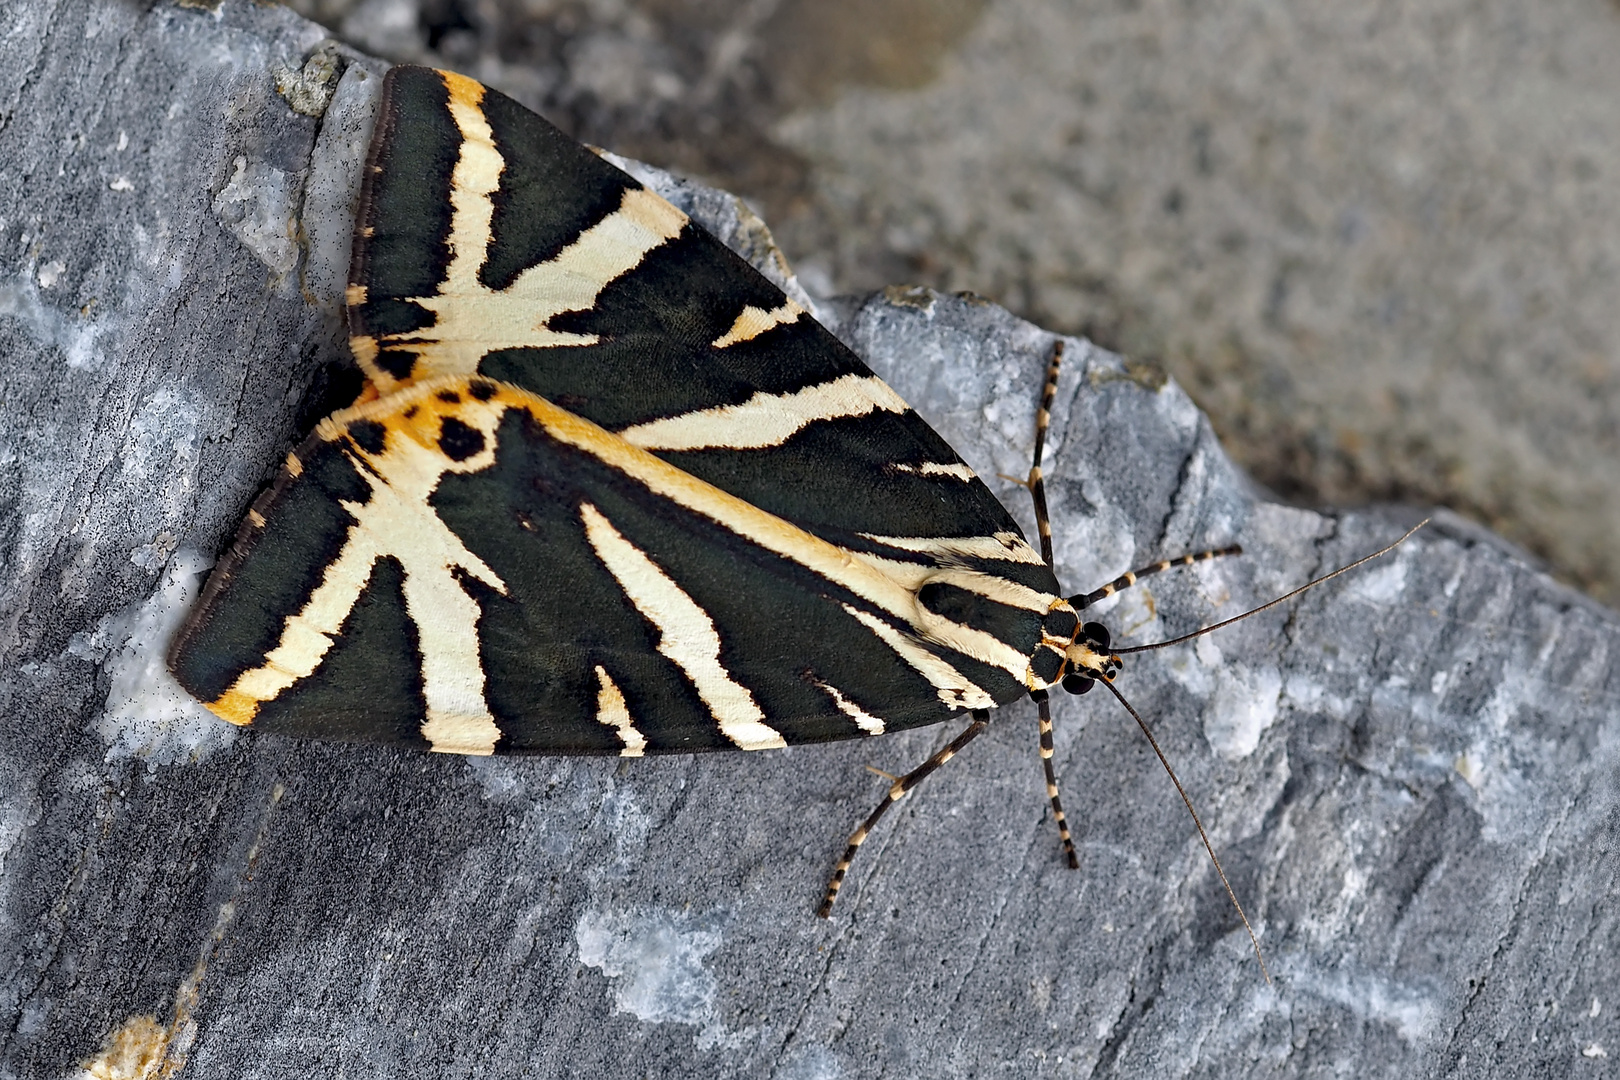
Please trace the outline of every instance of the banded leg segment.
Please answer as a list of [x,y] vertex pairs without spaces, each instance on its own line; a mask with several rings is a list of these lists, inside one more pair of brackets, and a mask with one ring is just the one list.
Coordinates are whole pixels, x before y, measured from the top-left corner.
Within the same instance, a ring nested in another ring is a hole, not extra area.
[[1231,545],[1226,547],[1202,551],[1156,562],[1124,574],[1096,590],[1068,598],[1070,605],[1080,611],[1116,593],[1137,583],[1140,579],[1172,568],[1189,565],[1219,557],[1242,554],[1241,545]]
[[883,815],[908,792],[914,789],[924,779],[955,755],[987,727],[989,719],[988,710],[974,710],[971,724],[950,743],[909,773],[897,780],[890,788],[884,798],[850,838],[847,848],[837,865],[828,886],[824,901],[817,913],[820,918],[828,918],[855,855]]
[[1052,536],[1041,465],[1046,435],[1050,425],[1050,413],[1055,397],[1065,342],[1059,340],[1054,345],[1040,404],[1037,411],[1033,458],[1026,485],[1031,492],[1041,553],[1048,567],[1052,567],[1054,559]]
[[1055,820],[1059,829],[1061,841],[1070,869],[1079,869],[1077,854],[1062,806],[1053,761],[1054,749],[1049,697],[1045,691],[1034,691],[1031,696],[1037,702],[1039,721],[1040,755],[1042,759],[1047,789]]

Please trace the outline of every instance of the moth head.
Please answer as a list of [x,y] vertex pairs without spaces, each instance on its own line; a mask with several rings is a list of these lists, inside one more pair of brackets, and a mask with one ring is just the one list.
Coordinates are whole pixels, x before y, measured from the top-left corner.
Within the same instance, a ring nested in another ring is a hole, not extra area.
[[1080,627],[1071,643],[1065,651],[1065,673],[1060,680],[1063,689],[1072,694],[1082,694],[1090,690],[1098,679],[1112,681],[1122,666],[1119,656],[1111,651],[1110,634],[1106,627],[1096,622],[1087,622]]

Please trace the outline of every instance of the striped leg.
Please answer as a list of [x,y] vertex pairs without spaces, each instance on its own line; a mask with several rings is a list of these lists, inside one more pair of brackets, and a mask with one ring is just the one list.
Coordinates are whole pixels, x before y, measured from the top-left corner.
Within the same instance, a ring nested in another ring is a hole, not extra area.
[[[1027,483],[1032,497],[1042,556],[1049,568],[1053,563],[1053,544],[1041,466],[1046,434],[1049,427],[1051,410],[1055,397],[1063,353],[1063,343],[1060,339],[1054,346],[1036,418],[1033,460]],[[1046,691],[1036,691],[1030,695],[1037,702],[1040,731],[1040,749],[1047,791],[1070,868],[1079,869],[1078,858],[1062,806],[1053,761],[1054,750],[1049,699]]]
[[1038,705],[1039,723],[1040,751],[1046,778],[1047,792],[1050,799],[1055,820],[1059,829],[1061,842],[1071,869],[1079,869],[1077,854],[1061,803],[1053,761],[1053,728],[1048,694],[1044,691],[1035,691],[1031,695]]
[[1227,547],[1207,550],[1160,561],[1129,572],[1094,591],[1070,597],[1069,602],[1078,612],[1136,583],[1142,578],[1176,567],[1188,565],[1218,557],[1242,554],[1241,545],[1232,545]]
[[1050,423],[1050,411],[1055,398],[1058,377],[1065,344],[1060,340],[1055,343],[1049,365],[1040,405],[1037,412],[1033,459],[1027,482],[1034,503],[1036,522],[1042,556],[1048,567],[1052,567],[1054,558],[1050,523],[1041,468],[1045,439]]
[[929,775],[954,756],[987,727],[989,718],[988,710],[974,710],[972,722],[958,737],[911,772],[900,778],[891,786],[885,797],[851,837],[843,857],[839,860],[828,886],[824,901],[818,911],[819,918],[828,918],[840,889],[855,855],[872,830],[888,809]]

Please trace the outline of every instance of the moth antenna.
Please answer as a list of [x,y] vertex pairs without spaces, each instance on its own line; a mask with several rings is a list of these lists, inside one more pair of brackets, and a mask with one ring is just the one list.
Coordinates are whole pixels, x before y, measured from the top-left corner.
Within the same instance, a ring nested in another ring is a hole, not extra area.
[[1176,645],[1199,637],[1242,620],[1285,602],[1305,591],[1384,555],[1395,549],[1432,520],[1426,517],[1395,541],[1385,547],[1315,579],[1277,598],[1238,615],[1175,638],[1151,644],[1113,649],[1116,655],[1144,652]]
[[1098,682],[1102,682],[1134,719],[1146,737],[1193,819],[1200,837],[1234,908],[1242,921],[1267,984],[1273,984],[1255,933],[1218,859],[1205,829],[1185,789],[1174,771],[1151,730],[1140,715],[1108,678],[1099,678]]
[[893,783],[884,798],[857,830],[851,836],[843,857],[839,860],[828,886],[823,903],[817,913],[820,918],[828,918],[849,868],[858,850],[878,822],[890,808],[929,775],[954,756],[988,726],[989,718],[988,710],[973,710],[971,724],[955,739],[916,768]]

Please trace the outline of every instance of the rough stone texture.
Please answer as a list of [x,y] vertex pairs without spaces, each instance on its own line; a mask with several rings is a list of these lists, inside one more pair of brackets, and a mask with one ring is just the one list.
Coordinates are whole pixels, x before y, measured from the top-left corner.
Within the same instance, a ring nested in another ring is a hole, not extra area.
[[856,292],[904,281],[981,292],[1040,324],[1091,337],[1176,376],[1208,412],[1235,458],[1271,488],[1310,505],[1397,499],[1448,505],[1498,529],[1610,604],[1620,600],[1620,306],[1620,63],[1620,6],[1609,0],[1530,5],[1514,0],[1400,0],[1348,5],[1092,0],[290,0],[352,41],[393,60],[433,58],[514,93],[584,138],[708,178],[760,205],[813,293]]
[[[229,3],[216,12],[80,0],[23,10],[0,63],[24,76],[0,103],[0,167],[17,200],[5,212],[0,290],[0,530],[6,581],[0,620],[0,1077],[66,1077],[111,1039],[98,1075],[132,1075],[164,1053],[190,1077],[699,1075],[790,1078],[892,1076],[1601,1076],[1619,1047],[1615,930],[1620,622],[1531,569],[1503,543],[1447,515],[1381,562],[1202,642],[1132,659],[1120,685],[1158,729],[1259,929],[1277,984],[1266,987],[1181,806],[1138,732],[1103,693],[1058,702],[1057,760],[1086,865],[1065,869],[1042,795],[1031,708],[1007,708],[981,740],[898,809],[864,850],[831,922],[810,916],[833,856],[883,786],[861,768],[907,769],[950,733],[937,729],[840,746],[655,760],[464,760],[252,737],[200,719],[155,682],[162,633],[282,451],[344,383],[335,304],[343,223],[375,79],[351,64],[321,119],[292,110],[322,97],[304,62],[322,33],[279,9]],[[1151,641],[1239,611],[1398,536],[1405,513],[1315,514],[1258,499],[1177,385],[1075,339],[1048,460],[1062,579],[1079,590],[1158,555],[1240,539],[1249,554],[1149,582],[1100,609],[1118,636]],[[898,288],[821,311],[987,477],[1026,469],[1034,400],[1051,335],[975,299]],[[667,188],[772,267],[762,228],[722,194]],[[1023,493],[1002,482],[1006,502],[1029,521]]]

